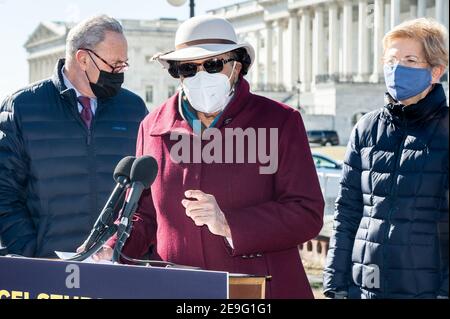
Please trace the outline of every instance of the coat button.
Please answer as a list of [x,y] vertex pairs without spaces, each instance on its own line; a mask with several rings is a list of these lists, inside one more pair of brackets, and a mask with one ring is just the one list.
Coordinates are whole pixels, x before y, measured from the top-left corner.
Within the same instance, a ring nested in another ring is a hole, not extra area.
[[227,125],[231,123],[232,119],[233,118],[228,118],[226,119],[225,119],[223,123],[225,124],[223,125]]
[[256,256],[252,254],[251,255],[250,253],[249,258],[254,258]]
[[242,259],[243,258],[245,259],[249,257],[246,255],[242,255]]
[[257,252],[256,257],[262,257],[262,254],[258,253]]

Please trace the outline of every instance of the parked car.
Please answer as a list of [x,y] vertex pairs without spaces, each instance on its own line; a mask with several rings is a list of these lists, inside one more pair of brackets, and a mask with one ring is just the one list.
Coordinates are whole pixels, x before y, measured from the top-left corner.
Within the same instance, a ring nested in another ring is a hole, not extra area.
[[314,144],[319,144],[323,146],[339,145],[339,138],[337,132],[333,130],[308,130],[307,133],[309,143]]
[[320,169],[321,171],[333,173],[340,172],[342,169],[342,162],[338,161],[335,160],[329,157],[322,154],[312,152],[312,156],[316,167],[316,169]]
[[315,153],[311,153],[314,161],[322,192],[323,196],[325,200],[325,215],[333,214],[334,210],[334,204],[336,199],[338,195],[342,173],[342,163],[326,156],[321,154]]

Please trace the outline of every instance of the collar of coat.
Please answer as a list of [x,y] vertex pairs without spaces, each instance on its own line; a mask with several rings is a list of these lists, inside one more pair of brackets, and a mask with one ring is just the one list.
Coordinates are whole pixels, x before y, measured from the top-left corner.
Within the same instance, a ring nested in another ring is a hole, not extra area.
[[59,93],[62,99],[67,101],[72,107],[77,108],[77,99],[76,95],[75,90],[71,89],[68,89],[64,83],[64,81],[62,73],[63,66],[65,65],[65,59],[59,59],[55,67],[52,78],[52,81],[54,85]]
[[[166,101],[159,110],[153,122],[153,126],[150,130],[150,135],[154,136],[158,136],[171,133],[173,132],[192,135],[194,134],[192,129],[188,123],[179,113],[178,100],[178,96],[181,92],[178,92]],[[248,83],[241,75],[236,88],[235,97],[230,102],[215,125],[216,129],[229,124],[248,106],[249,97],[251,97],[250,88]]]
[[412,105],[406,106],[396,101],[387,92],[385,96],[386,103],[385,108],[392,119],[399,121],[405,121],[410,124],[422,123],[423,122],[431,119],[439,114],[443,108],[447,108],[446,98],[444,90],[441,84],[436,83],[430,92],[423,99]]
[[[62,72],[66,60],[64,59],[59,59],[55,67],[52,78],[53,83],[60,95],[62,99],[70,103],[69,104],[77,109],[77,98],[75,90],[71,88],[67,88],[65,84],[64,85],[64,80]],[[105,102],[113,98],[105,98],[101,99],[97,98],[98,103],[98,109],[103,108],[103,103],[101,105],[100,102]]]

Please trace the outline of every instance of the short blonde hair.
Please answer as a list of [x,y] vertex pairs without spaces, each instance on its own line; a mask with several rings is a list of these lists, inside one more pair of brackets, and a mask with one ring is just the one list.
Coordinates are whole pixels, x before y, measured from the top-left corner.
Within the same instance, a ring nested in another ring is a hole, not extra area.
[[385,35],[383,39],[383,46],[385,51],[392,40],[400,38],[408,38],[416,40],[422,44],[426,60],[432,67],[441,66],[447,67],[449,62],[449,55],[446,43],[448,34],[446,27],[432,19],[423,18],[406,21],[396,26]]

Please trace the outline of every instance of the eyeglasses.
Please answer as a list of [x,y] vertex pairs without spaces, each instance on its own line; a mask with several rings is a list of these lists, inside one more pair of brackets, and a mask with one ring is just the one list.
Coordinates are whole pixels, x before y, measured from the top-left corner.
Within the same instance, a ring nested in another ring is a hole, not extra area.
[[228,63],[237,60],[233,58],[227,59],[222,59],[212,58],[214,59],[209,59],[201,63],[192,63],[194,62],[180,64],[174,63],[170,63],[169,72],[172,77],[177,78],[181,76],[185,78],[192,77],[197,73],[199,66],[202,66],[205,71],[209,73],[218,73],[222,71],[224,67],[224,65]]
[[413,56],[409,56],[399,59],[397,57],[393,56],[383,57],[383,63],[388,66],[391,67],[398,65],[398,64],[409,67],[416,67],[420,65],[420,64],[429,63],[426,61],[420,61],[417,57]]
[[[129,63],[127,62],[118,62],[121,64],[117,66],[112,65],[105,60],[92,50],[84,48],[80,48],[80,50],[83,50],[93,54],[99,59],[107,65],[112,69],[111,73],[122,73],[128,70],[129,66]],[[98,67],[94,60],[93,60],[95,65]]]

